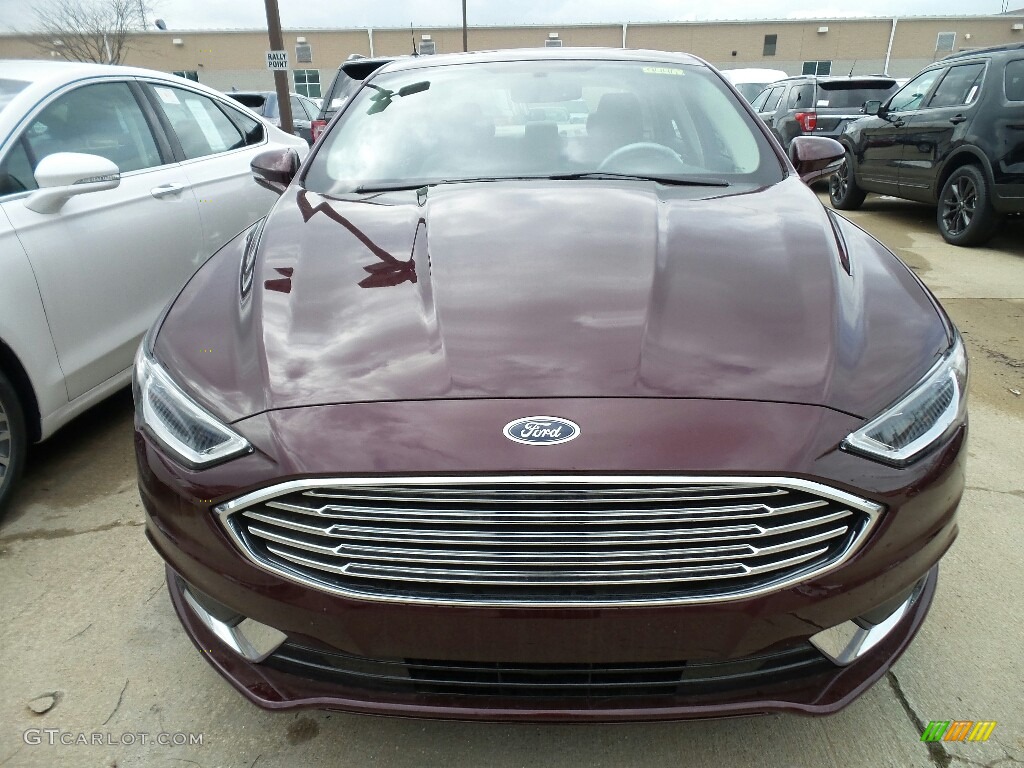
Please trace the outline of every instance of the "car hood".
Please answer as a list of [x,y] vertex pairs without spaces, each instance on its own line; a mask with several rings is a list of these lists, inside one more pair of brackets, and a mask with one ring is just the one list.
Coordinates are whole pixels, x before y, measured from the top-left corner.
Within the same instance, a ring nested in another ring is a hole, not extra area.
[[932,297],[895,257],[858,229],[839,220],[849,257],[842,253],[828,215],[811,191],[793,177],[770,187],[737,193],[733,188],[668,187],[649,183],[594,181],[465,183],[336,199],[291,186],[265,223],[250,289],[239,288],[245,241],[237,240],[209,262],[182,292],[157,336],[156,354],[200,401],[230,421],[268,410],[332,403],[482,398],[713,398],[823,405],[852,415],[869,416],[911,387],[948,345],[948,330]]

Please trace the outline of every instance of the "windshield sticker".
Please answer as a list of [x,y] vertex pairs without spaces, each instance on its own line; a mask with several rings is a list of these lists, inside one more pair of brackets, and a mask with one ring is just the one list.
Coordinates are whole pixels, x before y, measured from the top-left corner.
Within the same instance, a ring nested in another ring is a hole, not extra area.
[[682,69],[666,67],[660,67],[646,66],[641,69],[644,74],[657,74],[662,75],[685,76],[686,72]]
[[181,104],[173,90],[166,88],[155,87],[154,89],[163,102],[176,105]]

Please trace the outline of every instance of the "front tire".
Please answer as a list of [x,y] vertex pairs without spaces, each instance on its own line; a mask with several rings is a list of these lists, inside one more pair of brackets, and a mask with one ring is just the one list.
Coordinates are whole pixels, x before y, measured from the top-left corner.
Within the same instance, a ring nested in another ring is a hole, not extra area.
[[4,373],[0,371],[0,515],[2,515],[12,495],[15,486],[23,468],[27,448],[26,433],[23,413],[18,395]]
[[854,176],[851,152],[846,152],[842,165],[829,179],[829,188],[830,200],[833,208],[841,210],[854,210],[859,208],[865,200],[867,193],[858,186]]
[[966,165],[955,170],[946,181],[940,194],[937,212],[937,222],[939,230],[946,242],[959,246],[971,246],[983,244],[991,238],[999,224],[999,218],[992,205],[989,185],[981,169],[973,165]]

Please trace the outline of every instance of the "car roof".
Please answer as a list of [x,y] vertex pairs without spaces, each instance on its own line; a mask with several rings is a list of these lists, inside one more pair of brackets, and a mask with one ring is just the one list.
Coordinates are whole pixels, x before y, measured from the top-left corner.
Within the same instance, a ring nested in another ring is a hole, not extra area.
[[802,75],[792,76],[775,82],[780,83],[802,80],[818,82],[847,82],[874,81],[885,80],[895,82],[896,78],[888,75],[878,74],[867,74],[863,75]]
[[785,78],[779,78],[780,74],[785,75],[784,70],[759,68],[734,68],[732,69],[720,69],[721,74],[734,84],[743,84],[765,82],[775,82]]
[[704,60],[690,54],[638,49],[575,47],[512,49],[412,56],[401,57],[383,66],[373,74],[461,64],[521,61],[587,60],[671,63],[708,66]]
[[192,81],[187,81],[177,76],[155,70],[143,68],[82,62],[39,60],[4,60],[3,75],[5,79],[28,81],[34,84],[48,84],[52,87],[79,79],[91,77],[116,76],[154,77],[174,81],[188,82],[194,85],[199,85],[205,90],[213,90]]
[[1022,42],[963,51],[952,53],[943,58],[942,61],[959,58],[965,58],[978,55],[989,55],[1003,53],[1010,53],[1017,51],[1024,50],[1024,42]]

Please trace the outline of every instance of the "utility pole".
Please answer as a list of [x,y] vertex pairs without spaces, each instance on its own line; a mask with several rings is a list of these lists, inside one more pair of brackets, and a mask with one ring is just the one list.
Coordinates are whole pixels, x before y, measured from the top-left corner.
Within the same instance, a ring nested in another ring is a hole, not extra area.
[[463,51],[468,52],[468,40],[467,17],[467,0],[462,0],[462,31]]
[[[293,118],[291,110],[288,71],[274,69],[275,88],[278,100],[281,130],[290,134],[294,133],[293,126]],[[277,0],[265,0],[270,48],[275,51],[285,50]]]

